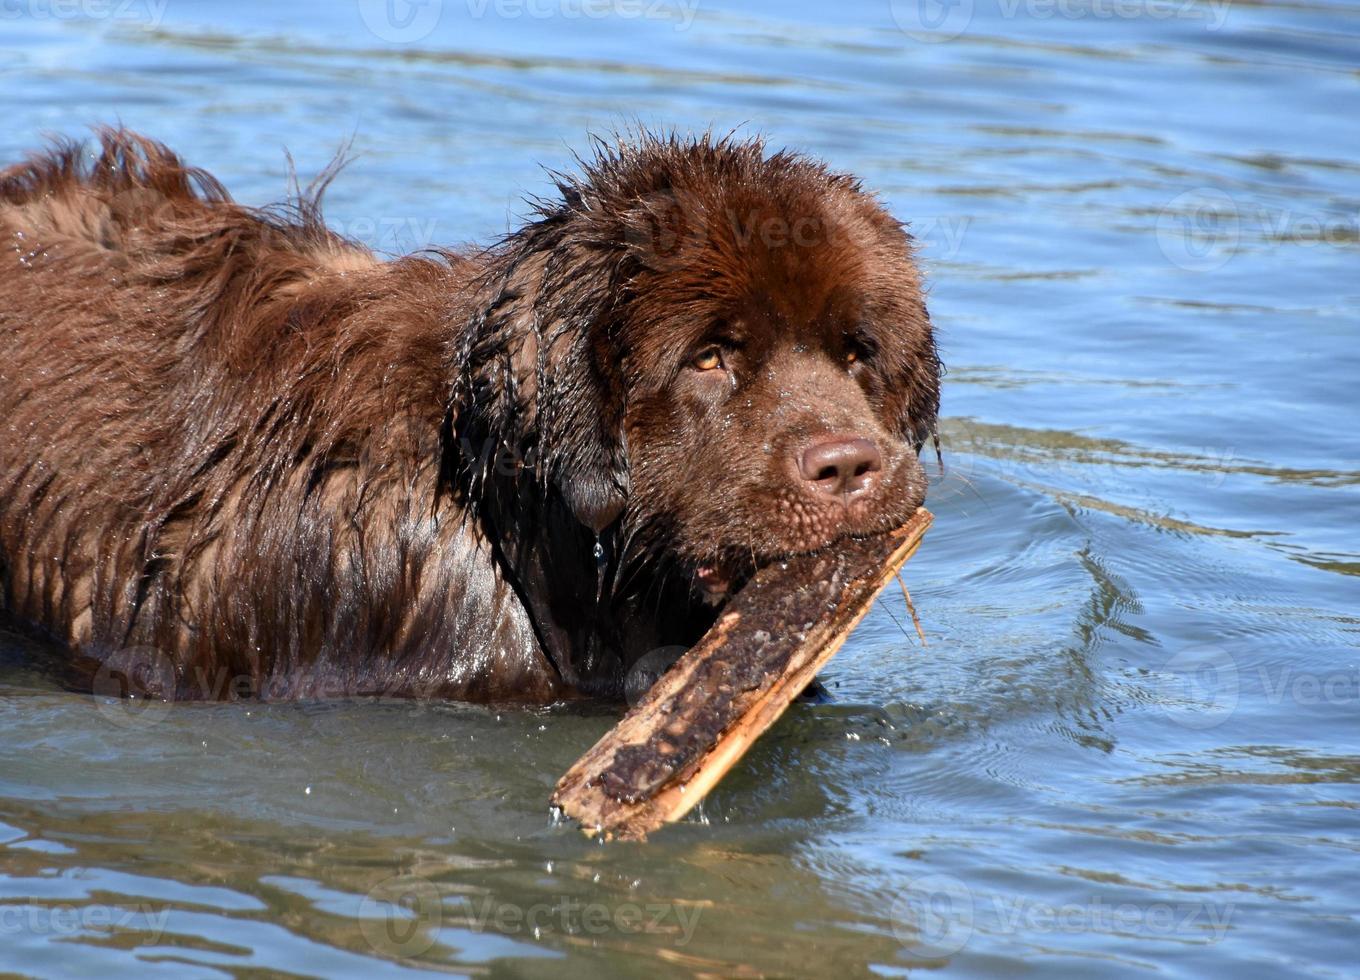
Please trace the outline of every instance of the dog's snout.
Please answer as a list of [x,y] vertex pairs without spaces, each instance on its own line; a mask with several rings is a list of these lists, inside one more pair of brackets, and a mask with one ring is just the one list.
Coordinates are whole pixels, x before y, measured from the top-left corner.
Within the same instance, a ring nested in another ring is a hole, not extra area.
[[874,442],[864,438],[841,438],[837,437],[815,442],[804,449],[798,461],[800,475],[814,491],[837,496],[857,494],[869,488],[875,475],[882,470],[882,457]]

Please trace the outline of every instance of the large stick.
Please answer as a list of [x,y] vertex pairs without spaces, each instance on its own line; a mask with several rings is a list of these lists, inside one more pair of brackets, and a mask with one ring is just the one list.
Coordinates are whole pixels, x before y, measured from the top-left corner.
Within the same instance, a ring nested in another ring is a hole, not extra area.
[[761,569],[729,603],[713,627],[654,684],[644,698],[571,767],[558,783],[552,802],[589,834],[640,840],[666,822],[676,821],[701,800],[801,692],[832,657],[871,606],[874,598],[912,555],[933,518],[923,507],[902,527],[874,538],[847,541],[826,553],[799,557]]

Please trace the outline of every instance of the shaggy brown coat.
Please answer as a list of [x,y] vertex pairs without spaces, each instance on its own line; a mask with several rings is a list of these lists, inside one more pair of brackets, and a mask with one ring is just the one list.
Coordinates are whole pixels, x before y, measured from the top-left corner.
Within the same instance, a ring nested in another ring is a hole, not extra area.
[[[111,670],[141,692],[189,699],[380,694],[537,702],[583,693],[618,693],[626,668],[653,647],[692,642],[711,623],[720,594],[761,562],[895,524],[925,495],[916,453],[935,429],[939,367],[907,235],[856,182],[791,153],[767,155],[759,142],[649,137],[598,152],[522,230],[483,252],[440,251],[388,261],[325,229],[315,195],[269,211],[236,205],[217,181],[150,140],[124,131],[103,131],[96,158],[68,144],[0,173],[0,610],[53,638],[74,684],[95,687]],[[829,431],[865,436],[883,451],[882,476],[861,501],[808,495],[788,457]]]

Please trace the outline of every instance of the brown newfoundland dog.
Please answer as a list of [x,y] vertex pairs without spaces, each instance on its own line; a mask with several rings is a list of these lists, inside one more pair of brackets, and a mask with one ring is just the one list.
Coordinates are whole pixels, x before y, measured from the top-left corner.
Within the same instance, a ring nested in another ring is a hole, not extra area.
[[922,501],[927,483],[916,456],[935,431],[940,368],[909,235],[857,181],[788,151],[768,155],[760,141],[644,136],[598,150],[523,227],[486,251],[435,251],[387,261],[323,226],[317,190],[280,209],[238,206],[218,182],[145,137],[106,130],[94,155],[67,144],[0,173],[0,610],[54,641],[71,684],[88,687],[113,674],[133,692],[169,698],[301,697],[374,694],[539,703],[575,696],[617,696],[629,667],[651,649],[691,643],[710,626],[725,597],[759,564],[897,526]]

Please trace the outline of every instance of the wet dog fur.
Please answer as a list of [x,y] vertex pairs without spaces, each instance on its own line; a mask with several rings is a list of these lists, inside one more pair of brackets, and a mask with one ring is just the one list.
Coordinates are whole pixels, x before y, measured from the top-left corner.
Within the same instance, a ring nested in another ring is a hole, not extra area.
[[758,139],[640,135],[598,146],[517,231],[484,250],[440,250],[388,260],[326,229],[316,192],[271,210],[239,206],[216,180],[148,138],[108,129],[94,154],[65,143],[0,173],[0,610],[53,640],[69,683],[87,688],[114,674],[135,692],[175,698],[285,698],[375,694],[537,704],[579,695],[618,696],[629,667],[652,648],[695,641],[726,597],[758,564],[897,526],[922,502],[927,484],[917,454],[936,429],[940,367],[909,234],[856,180],[792,152],[770,153]]

